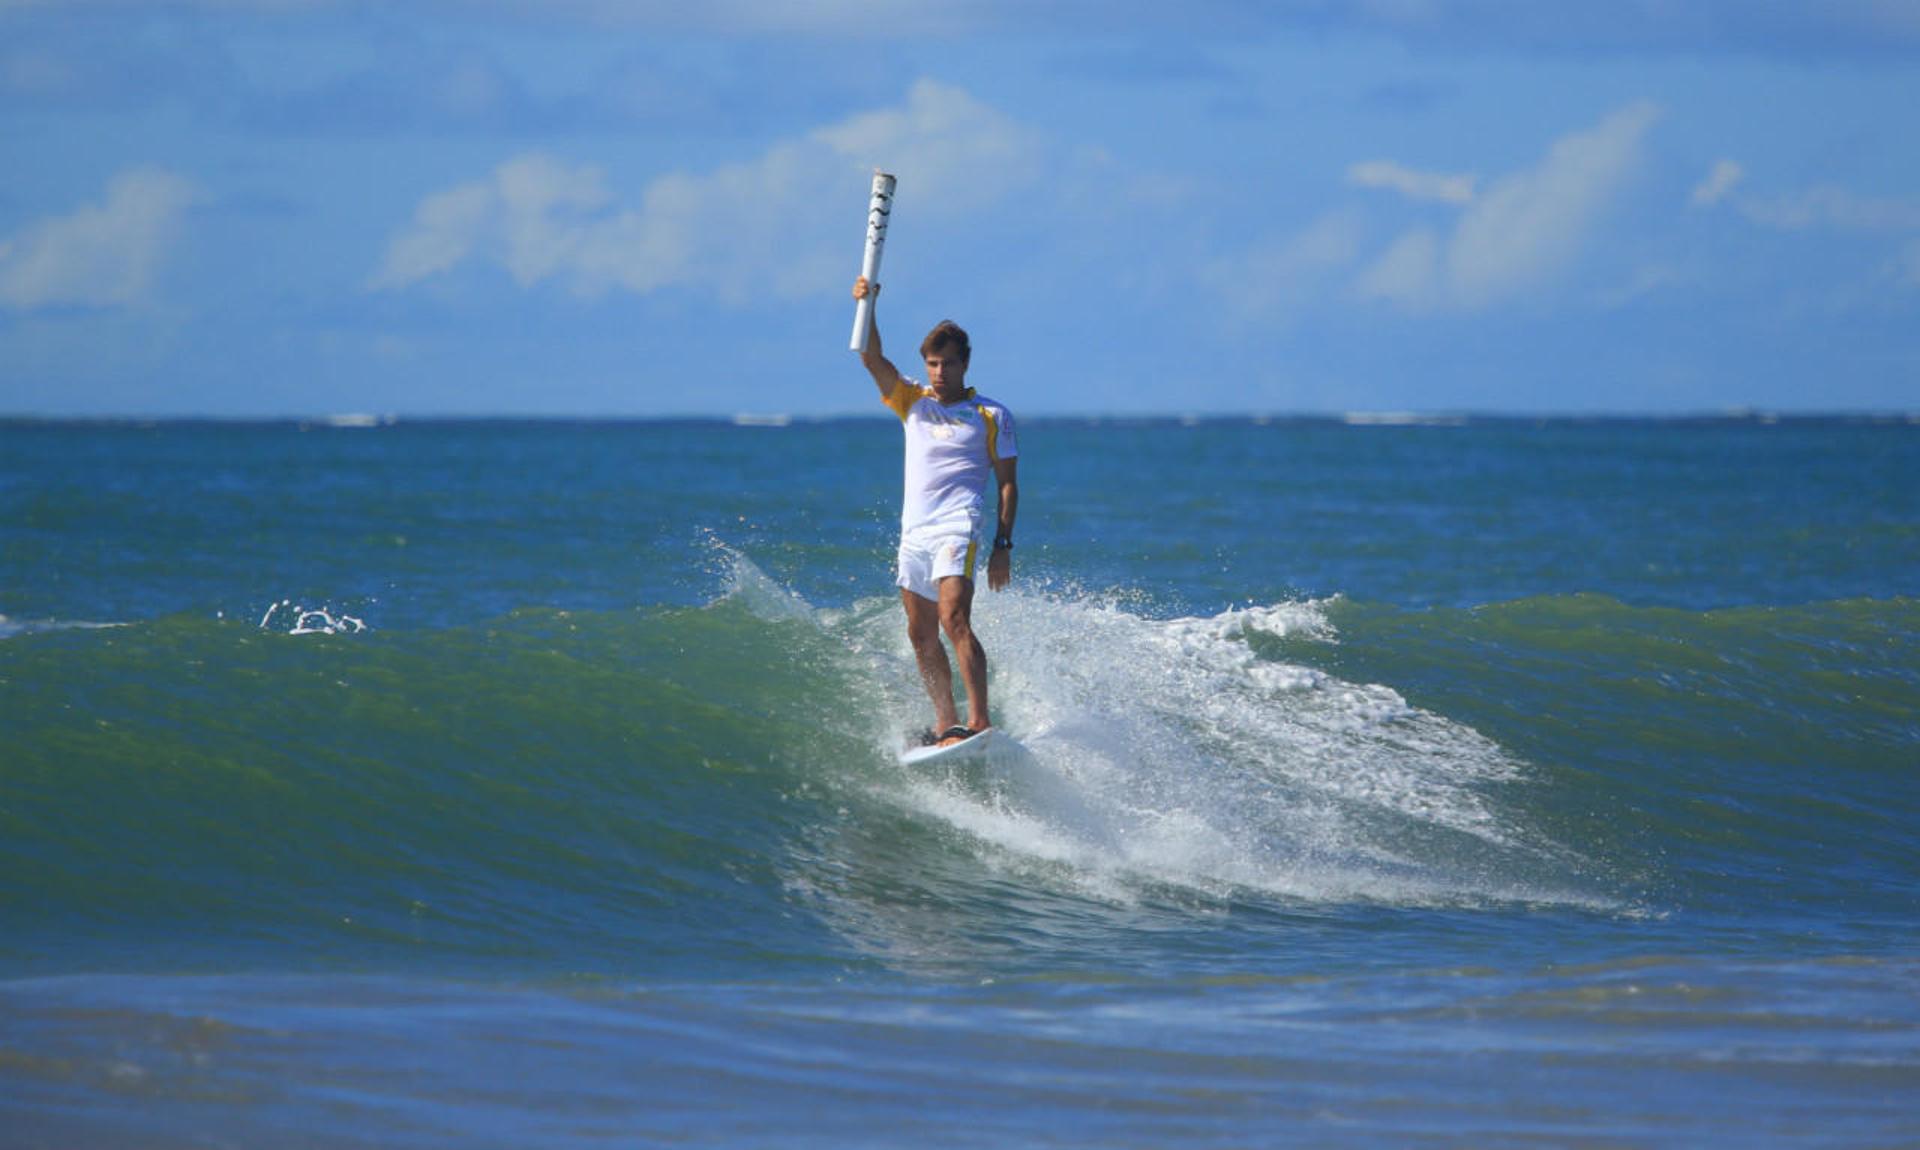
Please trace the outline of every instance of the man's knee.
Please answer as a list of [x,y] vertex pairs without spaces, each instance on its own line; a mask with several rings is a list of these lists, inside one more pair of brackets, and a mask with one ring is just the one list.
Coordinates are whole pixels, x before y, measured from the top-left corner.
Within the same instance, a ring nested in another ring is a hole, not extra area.
[[956,643],[964,642],[971,634],[970,611],[967,605],[963,604],[943,604],[940,613],[940,626],[950,640]]
[[908,636],[910,644],[917,649],[925,649],[930,645],[938,647],[940,640],[941,628],[935,620],[922,621],[915,619],[908,622]]
[[908,592],[903,591],[902,598],[906,619],[909,641],[918,648],[929,641],[938,643],[940,631],[940,612],[935,603],[914,597]]

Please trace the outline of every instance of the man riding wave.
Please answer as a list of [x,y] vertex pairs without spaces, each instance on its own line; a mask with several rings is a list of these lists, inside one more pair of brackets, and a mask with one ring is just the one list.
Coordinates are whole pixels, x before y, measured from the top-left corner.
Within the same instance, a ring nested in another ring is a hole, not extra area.
[[[875,306],[861,357],[883,400],[901,419],[905,438],[904,486],[897,577],[911,644],[936,715],[932,741],[945,746],[990,728],[986,654],[970,624],[987,484],[995,483],[998,494],[996,529],[987,563],[988,588],[998,591],[1009,583],[1013,527],[1018,504],[1017,441],[1010,411],[965,385],[971,350],[967,333],[951,321],[942,321],[924,338],[920,350],[928,383],[908,379],[883,355]],[[940,639],[943,631],[954,647],[967,697],[968,720],[961,725],[953,693],[952,668]],[[854,282],[854,299],[877,299],[879,287],[862,277]]]

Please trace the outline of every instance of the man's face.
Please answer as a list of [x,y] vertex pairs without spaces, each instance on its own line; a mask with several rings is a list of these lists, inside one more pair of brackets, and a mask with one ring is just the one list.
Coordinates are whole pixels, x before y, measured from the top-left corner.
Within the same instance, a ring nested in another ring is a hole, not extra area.
[[967,364],[951,346],[943,346],[931,350],[924,359],[928,384],[943,396],[956,396],[964,390]]

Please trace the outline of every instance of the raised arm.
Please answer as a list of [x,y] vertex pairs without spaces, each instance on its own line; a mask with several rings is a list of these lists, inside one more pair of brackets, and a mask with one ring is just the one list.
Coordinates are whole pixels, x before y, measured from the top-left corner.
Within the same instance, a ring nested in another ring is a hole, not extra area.
[[893,363],[884,356],[877,326],[877,298],[881,285],[869,282],[864,276],[856,279],[853,289],[853,298],[857,300],[872,296],[875,305],[869,308],[869,327],[866,345],[861,354],[863,364],[872,376],[883,400],[890,398],[895,388],[903,383],[903,378]]

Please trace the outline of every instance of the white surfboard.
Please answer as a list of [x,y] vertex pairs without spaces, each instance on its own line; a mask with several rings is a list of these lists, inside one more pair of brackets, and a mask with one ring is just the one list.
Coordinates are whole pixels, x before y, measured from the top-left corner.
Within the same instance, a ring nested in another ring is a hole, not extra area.
[[1019,748],[1018,742],[997,727],[990,727],[962,741],[943,746],[936,745],[912,747],[903,751],[899,757],[900,764],[910,766],[930,766],[983,761]]

